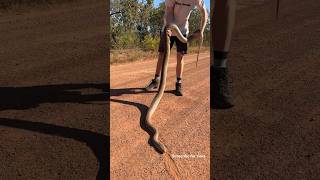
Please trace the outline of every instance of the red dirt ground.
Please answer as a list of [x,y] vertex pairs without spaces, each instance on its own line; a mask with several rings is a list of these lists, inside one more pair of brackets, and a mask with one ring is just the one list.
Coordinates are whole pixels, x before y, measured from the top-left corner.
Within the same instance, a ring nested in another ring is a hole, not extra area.
[[106,78],[107,67],[105,38],[106,34],[106,2],[94,3],[86,3],[58,5],[53,8],[47,8],[43,10],[28,10],[11,11],[0,15],[0,56],[1,62],[0,85],[0,179],[94,179],[105,176],[107,167],[106,160],[107,131],[106,118],[108,112],[107,101],[102,89],[106,89],[107,76]]
[[[319,93],[320,21],[318,0],[281,0],[279,20],[275,21],[275,2],[269,0],[250,8],[243,8],[239,10],[229,63],[234,86],[235,106],[232,110],[222,111],[214,111],[211,115],[211,153],[209,149],[209,67],[208,54],[203,54],[197,70],[194,69],[194,55],[188,56],[184,81],[185,87],[185,97],[177,97],[169,92],[165,94],[153,121],[160,130],[160,138],[169,148],[172,154],[205,154],[205,158],[174,159],[183,179],[209,179],[209,155],[212,154],[211,171],[214,179],[318,179],[320,175],[320,124]],[[103,92],[105,86],[107,71],[105,57],[105,2],[92,5],[86,4],[34,12],[5,13],[0,15],[0,57],[1,61],[0,82],[0,142],[0,179],[95,179],[99,172],[99,167],[105,168],[103,153],[107,138],[106,114],[108,110]],[[129,88],[136,88],[144,86],[154,73],[155,60],[113,66],[111,80],[111,164],[111,178],[116,179],[170,179],[171,175],[167,171],[161,156],[148,144],[148,134],[140,126],[141,114],[145,113],[154,93],[138,93]],[[174,88],[174,60],[171,61],[168,85],[168,91]]]
[[[143,128],[143,121],[149,106],[156,92],[149,93],[145,92],[141,89],[153,78],[156,60],[151,61],[147,61],[111,66],[111,86],[110,115],[111,119],[110,134],[111,149],[110,153],[111,157],[111,170],[110,168],[111,179],[172,179],[174,175],[165,163],[168,158],[159,154],[148,144],[149,134]],[[176,61],[173,54],[170,59],[168,71],[167,86],[167,93],[165,93],[154,115],[151,120],[159,130],[160,134],[160,139],[166,146],[173,155],[202,155],[205,157],[173,158],[180,174],[180,179],[208,179],[210,175],[209,172],[210,162],[210,135],[209,120],[210,116],[209,101],[209,53],[204,53],[200,55],[198,67],[196,70],[196,54],[186,56],[185,61],[185,69],[183,79],[184,97],[176,97],[172,92],[175,82],[175,69]]]
[[320,72],[320,18],[319,14],[320,4],[318,0],[299,1],[295,0],[281,0],[279,20],[275,20],[275,1],[267,1],[261,5],[239,11],[229,62],[233,85],[236,106],[231,110],[215,111],[211,114],[212,146],[211,153],[213,157],[211,170],[213,175],[212,179],[222,180],[227,179],[320,179],[320,95]]

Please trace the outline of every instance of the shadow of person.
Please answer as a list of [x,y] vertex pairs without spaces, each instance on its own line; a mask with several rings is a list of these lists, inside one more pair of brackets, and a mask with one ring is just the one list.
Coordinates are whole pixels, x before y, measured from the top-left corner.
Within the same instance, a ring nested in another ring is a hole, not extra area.
[[96,133],[91,131],[65,127],[38,122],[33,122],[24,120],[4,118],[0,118],[0,126],[3,126],[37,132],[49,135],[57,136],[65,138],[70,138],[82,142],[86,143],[87,145],[92,151],[96,157],[99,163],[99,170],[96,179],[99,180],[103,179],[107,179],[107,173],[106,173],[109,168],[109,160],[107,156],[109,153],[110,142],[109,137],[103,134]]
[[[93,101],[107,101],[107,94],[108,84],[104,83],[99,83],[95,84],[91,83],[92,84],[70,84],[48,85],[41,86],[19,87],[0,87],[0,111],[3,110],[13,109],[18,110],[33,108],[38,106],[42,103],[89,103]],[[86,93],[82,92],[87,90],[86,89],[92,89],[89,91],[94,91],[94,93]]]
[[143,88],[123,88],[121,89],[110,89],[110,96],[120,96],[124,94],[134,94],[149,93],[154,93],[154,91],[147,91]]
[[[0,87],[0,110],[22,110],[36,107],[43,103],[78,103],[89,104],[95,102],[105,102],[107,106],[108,97],[106,92],[108,89],[109,84],[103,83],[90,83],[86,84],[69,84],[47,85],[41,86],[19,87]],[[23,120],[4,118],[0,118],[0,126],[5,126],[33,131],[51,135],[74,139],[78,141],[85,142],[95,155],[99,163],[99,170],[96,179],[106,179],[107,175],[106,170],[110,168],[107,159],[109,152],[109,137],[105,135],[89,131],[66,127],[48,124],[40,122],[34,122]]]
[[[147,91],[143,88],[123,88],[121,89],[110,89],[110,94],[108,95],[113,96],[121,96],[125,94],[142,94],[153,93],[157,93],[157,91]],[[166,90],[165,93],[168,93],[175,94],[175,91],[173,90]]]
[[153,137],[155,133],[151,127],[146,123],[146,116],[148,111],[148,107],[145,105],[139,103],[131,102],[123,100],[114,99],[110,99],[110,101],[123,104],[135,106],[140,112],[141,113],[140,118],[140,126],[143,130],[149,134],[149,139],[148,141],[149,145],[153,147],[157,152],[161,154],[161,152],[156,148],[154,140],[151,138]]

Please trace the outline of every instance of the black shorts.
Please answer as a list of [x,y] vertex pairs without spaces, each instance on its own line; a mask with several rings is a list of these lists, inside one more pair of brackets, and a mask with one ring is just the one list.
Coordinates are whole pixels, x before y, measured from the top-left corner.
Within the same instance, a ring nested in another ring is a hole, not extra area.
[[[187,54],[188,46],[188,44],[186,43],[181,42],[176,36],[171,36],[170,39],[170,49],[172,48],[174,43],[176,43],[177,51],[178,52],[182,54]],[[161,37],[163,37],[161,34],[160,38],[161,36],[159,47],[158,52],[164,52],[165,48],[165,42],[163,38]],[[186,37],[186,35],[182,35],[185,37]]]

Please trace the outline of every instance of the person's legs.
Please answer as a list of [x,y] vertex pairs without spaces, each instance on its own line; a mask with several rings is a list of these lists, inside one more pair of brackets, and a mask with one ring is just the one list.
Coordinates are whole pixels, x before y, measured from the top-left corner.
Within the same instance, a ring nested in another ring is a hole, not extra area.
[[182,77],[184,65],[184,61],[183,58],[184,54],[180,52],[177,52],[177,58],[176,75],[177,79],[176,84],[176,90],[175,94],[178,96],[182,96],[183,95],[182,92]]
[[236,4],[236,0],[226,0],[224,1],[216,1],[215,6],[213,18],[214,25],[212,29],[213,31],[213,45],[212,49],[213,53],[210,70],[211,72],[211,92],[210,90],[211,98],[211,107],[213,108],[222,109],[229,108],[233,106],[231,98],[231,93],[229,89],[228,75],[227,62],[227,57],[230,47],[231,37],[235,22]]
[[164,54],[163,52],[159,52],[158,57],[158,59],[156,69],[155,76],[161,77],[160,76],[160,75],[162,67],[163,62]]
[[213,19],[215,23],[213,23],[213,34],[214,42],[213,46],[215,50],[220,51],[229,51],[232,34],[235,22],[236,4],[236,0],[225,0],[223,1],[216,1],[215,3],[215,7]]
[[177,52],[177,60],[176,73],[176,77],[182,79],[183,72],[184,66],[184,54],[183,54],[179,52]]
[[[180,41],[176,36],[175,39],[175,40],[177,48],[177,58],[176,75],[177,79],[176,84],[176,89],[175,93],[177,96],[181,96],[183,95],[182,90],[182,79],[184,67],[184,54],[187,54],[187,50],[188,48],[187,43],[184,43]],[[187,36],[185,35],[184,35],[185,37]]]
[[151,80],[151,81],[145,88],[146,91],[150,91],[158,88],[160,81],[160,75],[162,67],[164,54],[164,50],[162,36],[160,40],[159,46],[158,53],[159,51],[158,58],[155,74],[154,79]]
[[[160,32],[160,40],[158,52],[159,52],[158,57],[157,65],[156,68],[154,80],[153,78],[150,83],[145,87],[145,90],[150,91],[158,88],[160,81],[160,77],[163,63],[164,57],[165,46],[166,46],[164,39],[166,34],[165,34],[162,32]],[[170,48],[172,48],[174,42],[171,36],[170,41]]]

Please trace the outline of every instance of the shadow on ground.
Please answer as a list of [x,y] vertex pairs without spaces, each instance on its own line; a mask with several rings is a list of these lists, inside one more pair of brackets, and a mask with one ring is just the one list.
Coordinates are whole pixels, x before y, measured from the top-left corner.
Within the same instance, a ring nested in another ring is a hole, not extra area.
[[[121,96],[125,94],[142,94],[153,93],[157,93],[157,91],[147,91],[143,88],[123,88],[121,89],[110,89],[110,96]],[[173,90],[168,90],[164,92],[167,93],[175,94],[175,91]]]
[[[101,83],[97,84],[72,84],[50,85],[41,86],[21,87],[0,87],[0,111],[5,110],[23,110],[37,107],[38,106],[43,103],[78,103],[89,104],[95,101],[107,103],[108,98],[106,92],[109,85],[105,83]],[[34,122],[26,120],[4,118],[0,118],[0,126],[5,126],[13,128],[22,129],[45,134],[55,136],[66,138],[70,138],[87,144],[87,145],[92,151],[96,157],[99,163],[99,170],[96,179],[99,180],[107,178],[107,169],[109,169],[109,157],[110,143],[109,136],[86,130],[77,129],[68,127],[64,127],[56,125],[48,124],[41,122]],[[87,93],[81,92],[86,89],[93,89],[93,93]]]
[[[21,110],[25,109],[34,108],[38,106],[43,103],[81,103],[85,104],[89,103],[93,101],[107,101],[107,96],[106,92],[108,85],[104,83],[98,84],[72,84],[50,85],[41,86],[21,87],[0,87],[0,110]],[[88,94],[82,93],[81,91],[89,88],[99,92],[100,93]]]
[[[152,146],[158,153],[162,153],[156,148],[154,140],[151,138],[155,135],[155,131],[147,124],[146,120],[146,116],[149,108],[145,105],[140,103],[132,102],[123,100],[115,99],[110,99],[110,101],[123,104],[130,105],[136,107],[140,112],[141,113],[140,118],[140,126],[143,130],[149,134],[149,138],[148,142],[150,146]],[[120,96],[126,94],[135,94],[152,93],[156,93],[156,91],[145,91],[144,88],[126,88],[122,89],[110,89],[110,97],[115,96]],[[174,94],[174,91],[172,90],[168,90],[170,91],[165,91],[165,93],[170,93]]]
[[22,129],[45,134],[50,135],[57,136],[65,138],[70,138],[82,142],[86,143],[88,147],[92,150],[96,157],[99,162],[99,171],[96,178],[97,180],[106,179],[107,175],[107,169],[109,169],[109,164],[108,157],[109,153],[110,145],[109,137],[105,135],[93,132],[86,130],[77,129],[73,128],[65,127],[49,124],[38,122],[34,122],[23,120],[16,119],[0,118],[0,126],[5,126],[13,128]]
[[146,122],[146,116],[148,111],[148,107],[142,104],[133,102],[125,101],[124,100],[110,99],[110,101],[123,104],[135,106],[139,110],[141,114],[140,119],[140,126],[143,130],[149,134],[149,138],[148,142],[150,146],[152,146],[158,153],[162,153],[156,148],[154,140],[151,138],[153,137],[155,133]]

